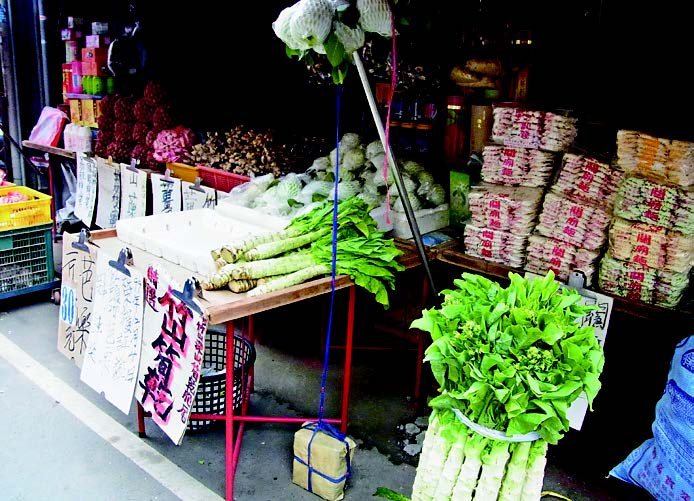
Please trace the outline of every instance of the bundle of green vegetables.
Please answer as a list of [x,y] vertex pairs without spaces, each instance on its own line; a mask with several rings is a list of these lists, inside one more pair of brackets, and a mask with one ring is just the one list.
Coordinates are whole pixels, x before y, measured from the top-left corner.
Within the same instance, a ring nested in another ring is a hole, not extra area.
[[509,272],[510,285],[506,288],[481,276],[464,273],[461,278],[454,281],[455,289],[441,291],[444,299],[440,307],[427,310],[410,326],[430,333],[433,341],[427,350],[425,360],[430,363],[441,394],[430,401],[432,411],[413,487],[412,500],[539,500],[543,481],[547,444],[555,444],[569,428],[566,409],[584,391],[590,406],[600,387],[599,377],[604,363],[603,353],[591,327],[580,327],[576,320],[595,308],[579,305],[581,297],[574,289],[561,288],[550,271],[545,277],[529,280]]
[[[284,230],[261,235],[232,246],[226,246],[212,251],[212,256],[219,268],[213,276],[202,284],[206,290],[227,287],[234,292],[248,292],[248,296],[256,296],[302,283],[314,277],[328,275],[332,273],[332,235],[334,203],[331,199],[326,201],[304,215],[294,218]],[[395,259],[403,252],[394,246],[394,240],[384,238],[382,232],[377,231],[377,223],[369,214],[370,207],[361,199],[356,197],[337,203],[336,273],[349,275],[356,284],[374,294],[376,301],[388,308],[388,289],[394,289],[395,273],[405,268]]]

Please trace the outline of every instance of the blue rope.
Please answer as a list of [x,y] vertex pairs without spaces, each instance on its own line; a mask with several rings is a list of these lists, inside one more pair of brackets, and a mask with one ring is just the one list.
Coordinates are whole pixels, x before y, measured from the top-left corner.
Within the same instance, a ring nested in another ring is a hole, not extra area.
[[[333,206],[332,237],[331,293],[329,315],[323,365],[318,421],[305,425],[304,428],[314,430],[308,445],[307,463],[295,455],[295,460],[308,467],[308,490],[312,493],[312,473],[317,474],[333,483],[338,483],[346,479],[351,475],[350,448],[346,436],[324,420],[325,392],[327,377],[333,320],[333,314],[335,298],[337,234],[339,163],[340,122],[342,85],[337,85],[336,98],[336,129],[335,170]],[[311,446],[317,432],[322,432],[344,443],[347,451],[346,461],[347,469],[345,475],[336,479],[314,469],[311,465]]]

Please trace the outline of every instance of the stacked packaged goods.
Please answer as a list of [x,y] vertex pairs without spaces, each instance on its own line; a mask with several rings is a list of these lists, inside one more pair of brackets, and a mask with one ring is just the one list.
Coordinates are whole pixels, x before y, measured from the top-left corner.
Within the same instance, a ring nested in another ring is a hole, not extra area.
[[467,254],[521,269],[526,263],[528,239],[535,226],[543,193],[554,173],[558,157],[557,153],[567,148],[576,136],[575,119],[544,111],[498,106],[493,111],[492,139],[496,144],[487,145],[483,150],[483,164],[481,170],[482,183],[473,189],[469,195],[471,218],[465,228],[464,239]]
[[514,267],[522,267],[525,261],[525,249],[528,236],[534,227],[543,192],[541,188],[500,186],[486,183],[482,183],[470,189],[469,202],[471,214],[470,222],[466,225],[464,239],[467,253],[492,261],[501,263]]
[[607,230],[611,219],[610,212],[618,184],[623,178],[623,173],[592,157],[570,153],[566,153],[562,160],[562,167],[555,183],[545,197],[536,232],[529,240],[527,270],[542,274],[551,269],[560,280],[567,280],[571,271],[581,271],[585,276],[586,285],[590,285],[596,269],[596,263],[607,238]]
[[619,131],[617,135],[617,162],[628,174],[619,187],[615,200],[614,215],[610,230],[608,252],[601,262],[599,285],[606,291],[666,307],[676,307],[689,285],[688,275],[694,264],[694,193],[691,186],[694,179],[691,143],[658,138],[632,131]]

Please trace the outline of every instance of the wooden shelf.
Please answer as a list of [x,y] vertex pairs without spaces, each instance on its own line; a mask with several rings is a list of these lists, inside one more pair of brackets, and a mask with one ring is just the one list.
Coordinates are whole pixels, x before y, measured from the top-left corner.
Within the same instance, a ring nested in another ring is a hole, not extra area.
[[[508,279],[508,273],[513,272],[523,275],[525,270],[510,267],[486,261],[466,254],[455,248],[448,248],[439,252],[436,258],[440,261],[448,264],[466,269],[470,271],[483,274],[493,278]],[[662,307],[640,301],[632,300],[597,289],[590,289],[613,298],[613,310],[643,319],[668,319],[694,317],[694,312]]]
[[74,152],[60,148],[45,145],[33,142],[27,140],[23,140],[22,144],[24,147],[44,152],[55,155],[61,156],[72,159],[76,159],[76,154]]

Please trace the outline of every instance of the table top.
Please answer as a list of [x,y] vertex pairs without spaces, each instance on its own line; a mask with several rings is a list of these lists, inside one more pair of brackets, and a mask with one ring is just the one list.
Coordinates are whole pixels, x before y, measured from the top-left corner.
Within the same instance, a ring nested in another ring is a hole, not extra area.
[[[200,302],[210,323],[215,324],[237,319],[331,292],[331,276],[308,281],[304,283],[281,290],[250,298],[246,293],[234,293],[227,289],[204,291]],[[174,280],[182,284],[196,273],[171,262],[130,245],[118,239],[116,230],[97,230],[92,232],[93,242],[103,251],[116,258],[123,247],[129,247],[132,252],[134,268],[146,275],[146,268],[151,264],[156,264],[166,269]],[[404,253],[400,260],[408,269],[417,266],[420,262],[419,257],[409,249],[403,249]],[[336,276],[335,290],[351,287],[355,284],[347,275]]]

